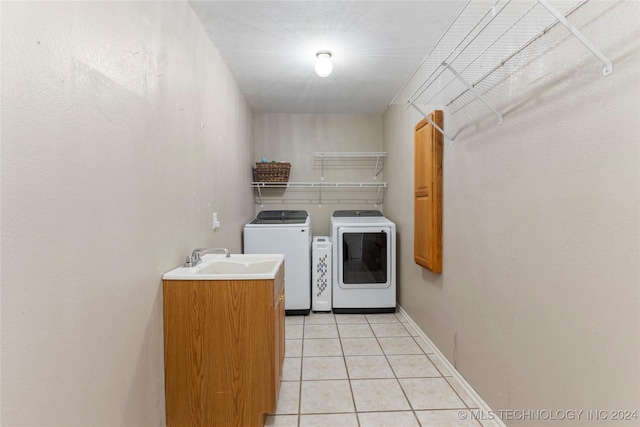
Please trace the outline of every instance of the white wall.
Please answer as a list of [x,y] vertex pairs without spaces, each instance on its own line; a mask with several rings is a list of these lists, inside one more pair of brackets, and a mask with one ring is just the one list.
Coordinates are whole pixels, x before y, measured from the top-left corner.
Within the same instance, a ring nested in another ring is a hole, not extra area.
[[[575,40],[566,40],[498,88],[492,96],[505,110],[504,124],[497,126],[495,116],[456,129],[457,119],[445,115],[445,130],[456,135],[454,145],[444,144],[444,271],[439,276],[417,266],[413,260],[413,230],[412,187],[402,187],[413,180],[413,127],[422,117],[395,104],[384,115],[384,147],[390,154],[385,176],[389,183],[385,214],[399,225],[399,303],[494,410],[601,410],[640,410],[640,339],[637,328],[640,323],[640,165],[640,2],[596,2],[597,15],[578,14],[571,20],[614,61],[614,74],[602,78],[600,64]],[[573,425],[625,424],[613,420],[586,422],[586,414]],[[534,423],[507,418],[507,425],[530,425]]]
[[[314,152],[377,152],[382,150],[382,115],[372,114],[255,114],[255,161],[260,161],[263,156],[268,160],[280,160],[289,161],[292,165],[289,182],[319,182],[321,177],[320,165],[314,159]],[[311,217],[313,235],[328,235],[329,231],[330,218],[334,210],[353,209],[383,209],[383,204],[378,205],[359,203],[353,203],[351,197],[360,197],[340,191],[339,196],[345,198],[338,203],[337,196],[331,198],[325,194],[325,201],[320,208],[317,201],[313,203],[292,201],[290,197],[286,197],[287,203],[282,204],[282,197],[271,197],[261,206],[256,204],[256,213],[261,210],[280,209],[303,209],[308,211]],[[342,163],[331,162],[331,167],[325,171],[325,182],[351,182],[355,181],[376,182],[384,182],[384,172],[373,178],[375,165],[370,162]],[[293,197],[312,197],[315,201],[318,194],[314,191],[301,194],[290,192]],[[374,193],[368,193],[365,198]]]
[[[1,2],[2,47],[2,425],[11,426],[127,426],[164,425],[163,348],[161,274],[179,264],[197,246],[224,246],[240,252],[242,225],[254,215],[249,166],[253,160],[253,114],[230,73],[186,2]],[[217,211],[223,227],[215,233],[211,230],[211,213]]]

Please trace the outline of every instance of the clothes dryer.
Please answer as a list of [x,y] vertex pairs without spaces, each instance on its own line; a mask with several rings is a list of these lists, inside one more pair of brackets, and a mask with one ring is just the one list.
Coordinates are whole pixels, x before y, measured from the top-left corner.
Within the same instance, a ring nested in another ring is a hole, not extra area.
[[331,238],[333,246],[333,292],[332,307],[334,313],[373,313],[396,312],[396,227],[394,223],[383,216],[381,212],[376,210],[350,211],[334,211],[331,220]]

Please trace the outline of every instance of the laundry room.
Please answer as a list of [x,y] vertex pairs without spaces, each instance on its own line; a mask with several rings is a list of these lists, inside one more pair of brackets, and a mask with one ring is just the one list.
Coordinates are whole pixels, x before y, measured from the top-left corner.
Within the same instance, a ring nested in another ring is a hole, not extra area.
[[[136,426],[201,425],[204,418],[217,425],[448,426],[640,426],[640,2],[587,0],[427,1],[292,1],[0,2],[1,270],[0,424],[8,426]],[[199,351],[231,350],[230,359],[243,365],[213,366]],[[207,315],[229,329],[197,333]],[[263,244],[300,242],[289,256]],[[204,387],[198,381],[220,381],[233,383],[230,389]],[[262,179],[259,171],[285,170],[285,177]],[[199,287],[206,281],[221,281],[215,295]],[[189,420],[171,411],[179,404],[188,405]],[[426,129],[434,151],[424,151],[421,129]],[[169,358],[189,369],[178,375],[168,366]],[[429,188],[420,188],[423,168],[431,173]],[[319,61],[331,63],[331,72],[314,70]]]

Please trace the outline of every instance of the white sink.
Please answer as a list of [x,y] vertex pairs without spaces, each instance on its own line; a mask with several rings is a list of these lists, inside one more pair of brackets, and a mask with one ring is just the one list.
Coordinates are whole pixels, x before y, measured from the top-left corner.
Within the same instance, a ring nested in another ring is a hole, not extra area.
[[274,279],[280,266],[284,260],[284,255],[280,254],[233,254],[228,258],[223,254],[209,254],[202,256],[202,262],[194,267],[179,267],[168,272],[163,275],[163,279],[168,280],[253,280]]

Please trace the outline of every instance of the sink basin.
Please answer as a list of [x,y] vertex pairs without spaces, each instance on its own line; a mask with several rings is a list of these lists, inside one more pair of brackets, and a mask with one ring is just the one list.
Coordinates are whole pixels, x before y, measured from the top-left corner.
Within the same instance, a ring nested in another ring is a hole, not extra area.
[[202,262],[194,267],[179,267],[164,274],[162,279],[169,280],[253,280],[274,279],[280,266],[284,260],[284,255],[278,254],[233,254],[228,258],[223,254],[210,254],[202,256]]
[[205,267],[200,269],[200,274],[230,274],[234,275],[241,274],[266,274],[273,270],[275,266],[279,263],[277,259],[261,260],[230,260],[224,259],[222,260],[216,260]]

